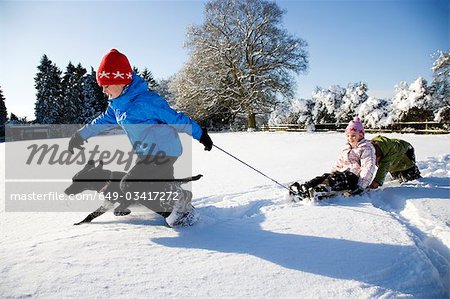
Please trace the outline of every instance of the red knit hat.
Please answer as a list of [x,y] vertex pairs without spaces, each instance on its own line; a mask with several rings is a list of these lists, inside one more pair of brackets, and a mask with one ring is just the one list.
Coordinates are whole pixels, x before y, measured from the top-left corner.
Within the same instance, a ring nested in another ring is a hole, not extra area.
[[115,49],[111,49],[109,53],[104,56],[101,62],[97,72],[97,81],[99,86],[112,85],[125,84],[129,84],[132,80],[132,76],[133,72],[130,64],[126,56]]

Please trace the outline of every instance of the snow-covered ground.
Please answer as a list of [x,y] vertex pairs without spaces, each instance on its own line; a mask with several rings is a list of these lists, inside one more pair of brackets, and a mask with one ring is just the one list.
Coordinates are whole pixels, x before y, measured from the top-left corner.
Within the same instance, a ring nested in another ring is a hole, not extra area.
[[[172,229],[165,226],[162,218],[136,207],[131,215],[117,218],[112,213],[104,214],[89,225],[75,226],[71,225],[84,218],[88,213],[4,212],[5,174],[1,169],[0,240],[0,297],[111,297],[115,298],[170,297],[268,298],[272,297],[321,298],[360,298],[385,297],[450,298],[450,135],[386,135],[407,140],[415,146],[418,164],[424,178],[402,185],[388,181],[383,188],[355,198],[336,198],[316,203],[293,203],[286,200],[286,190],[215,149],[205,153],[201,145],[193,143],[193,174],[201,173],[205,176],[194,184],[194,203],[201,215],[201,221],[193,227]],[[327,171],[336,158],[344,139],[341,133],[219,133],[210,135],[216,144],[284,184],[297,180],[303,181]],[[98,138],[123,138],[118,135]],[[4,143],[0,153],[4,160]],[[59,140],[64,146],[68,140]]]

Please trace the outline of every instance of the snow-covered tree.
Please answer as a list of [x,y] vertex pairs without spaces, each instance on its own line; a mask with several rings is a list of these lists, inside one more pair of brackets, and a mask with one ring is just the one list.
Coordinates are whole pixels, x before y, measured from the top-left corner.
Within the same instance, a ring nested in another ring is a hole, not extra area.
[[295,123],[302,124],[306,126],[307,125],[313,124],[313,117],[312,113],[315,102],[311,99],[298,99],[300,100],[295,100],[291,102],[292,111],[295,115],[296,119]]
[[363,82],[358,82],[356,83],[352,83],[348,84],[347,89],[346,87],[345,93],[342,99],[342,104],[338,110],[336,116],[337,122],[344,123],[348,122],[354,118],[357,113],[358,107],[368,99],[367,93],[368,89],[367,84]]
[[436,103],[432,96],[431,91],[427,84],[427,82],[424,78],[420,77],[409,85],[403,81],[396,86],[395,93],[391,106],[393,121],[405,122],[412,121],[425,121],[433,119],[433,110],[435,109]]
[[276,125],[287,124],[291,123],[289,119],[289,117],[291,114],[291,108],[288,102],[284,102],[279,105],[277,105],[270,115],[268,122],[268,124],[272,126]]
[[171,90],[171,85],[175,77],[173,76],[172,76],[167,79],[163,79],[157,80],[157,84],[155,87],[155,92],[157,93],[169,103],[169,105],[173,106],[177,103],[176,102],[175,98]]
[[278,101],[277,96],[292,97],[294,85],[293,74],[298,74],[306,70],[308,63],[307,45],[305,41],[289,34],[282,26],[282,17],[284,13],[275,3],[263,0],[215,0],[207,3],[205,7],[205,22],[200,26],[192,26],[188,29],[187,46],[191,53],[189,61],[177,78],[177,98],[185,97],[179,103],[185,106],[190,102],[198,108],[202,107],[208,117],[225,113],[246,113],[248,117],[248,128],[255,128],[255,114],[270,112]]
[[439,103],[437,108],[435,112],[435,121],[450,121],[450,51],[444,52],[439,50],[435,55],[436,59],[434,63],[432,68],[433,74],[433,80],[432,85],[435,89],[434,96]]
[[356,111],[355,115],[359,116],[364,124],[368,128],[381,128],[389,126],[392,122],[392,115],[390,112],[390,100],[383,99],[379,99],[374,97],[369,97],[367,100],[360,104]]
[[288,102],[281,102],[276,108],[270,115],[268,122],[269,125],[292,124],[300,124],[307,125],[312,124],[312,110],[315,103],[310,99],[295,99]]
[[63,98],[60,107],[60,119],[59,123],[73,124],[77,124],[81,123],[84,119],[83,118],[84,98],[83,93],[83,85],[84,75],[86,74],[86,70],[79,64],[75,67],[70,61],[66,68],[66,71],[62,79],[63,91]]
[[58,123],[59,119],[60,104],[62,95],[61,74],[62,73],[58,67],[44,54],[38,67],[38,72],[35,78],[35,87],[37,90],[35,108],[35,122],[41,124],[51,124]]
[[107,96],[103,93],[96,80],[96,74],[95,70],[91,67],[91,72],[84,77],[83,82],[83,89],[82,93],[84,98],[84,102],[82,112],[82,121],[79,123],[86,123],[88,122],[101,113],[105,111],[108,104],[108,100]]
[[338,85],[334,85],[327,89],[319,87],[318,86],[312,95],[312,99],[315,104],[312,113],[312,119],[315,124],[328,123],[337,123],[336,115],[342,103],[343,98],[345,94],[345,89]]
[[199,56],[201,56],[199,52],[194,52],[187,63],[175,77],[172,83],[169,85],[171,93],[175,95],[176,101],[175,107],[184,112],[203,125],[215,127],[231,124],[238,112],[233,110],[233,106],[234,99],[227,97],[227,88],[224,82],[216,80],[219,76],[212,72],[204,72],[198,66]]

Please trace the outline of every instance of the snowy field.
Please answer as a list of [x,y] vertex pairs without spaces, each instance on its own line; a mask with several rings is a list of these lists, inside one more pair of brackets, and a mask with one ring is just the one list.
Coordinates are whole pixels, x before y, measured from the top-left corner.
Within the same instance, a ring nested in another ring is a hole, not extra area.
[[[201,144],[193,144],[193,174],[201,173],[205,176],[194,184],[194,203],[201,215],[201,221],[193,227],[172,229],[165,226],[162,218],[136,207],[131,215],[119,218],[110,213],[101,216],[88,225],[76,226],[71,225],[84,218],[88,213],[5,212],[5,169],[1,168],[0,241],[0,298],[34,297],[49,298],[148,298],[165,297],[192,298],[391,298],[404,297],[427,298],[450,298],[450,135],[406,135],[388,134],[385,136],[405,139],[414,145],[422,179],[401,185],[389,181],[379,190],[353,198],[336,198],[316,203],[297,204],[286,201],[286,190],[235,161],[216,149],[205,153]],[[329,170],[344,140],[343,133],[212,133],[211,138],[217,144],[285,185],[295,180],[304,181]],[[5,144],[0,144],[3,166]],[[59,140],[64,147],[68,140]],[[120,135],[102,138],[121,138]]]

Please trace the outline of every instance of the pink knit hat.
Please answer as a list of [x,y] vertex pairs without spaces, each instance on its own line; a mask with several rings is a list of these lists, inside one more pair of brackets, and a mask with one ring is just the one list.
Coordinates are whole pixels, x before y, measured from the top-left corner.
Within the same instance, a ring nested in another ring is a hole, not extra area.
[[363,137],[365,133],[363,125],[360,120],[359,117],[356,116],[352,121],[351,120],[345,130],[346,133],[355,132],[361,134]]

